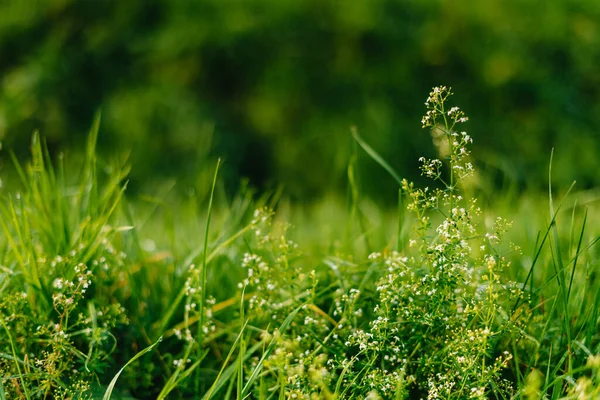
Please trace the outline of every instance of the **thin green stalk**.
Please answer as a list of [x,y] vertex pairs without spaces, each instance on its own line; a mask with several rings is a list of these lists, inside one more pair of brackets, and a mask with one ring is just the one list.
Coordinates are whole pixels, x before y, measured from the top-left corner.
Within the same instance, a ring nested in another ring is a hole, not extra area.
[[219,157],[215,170],[209,200],[207,212],[207,217],[204,244],[200,285],[201,289],[200,312],[198,324],[198,337],[199,343],[201,343],[204,335],[203,330],[206,296],[207,276],[207,267],[208,245],[210,229],[210,225],[214,195],[221,160]]
[[575,273],[578,261],[583,240],[584,236],[584,233],[588,215],[588,210],[586,207],[581,228],[574,257],[572,262],[573,266],[572,269],[567,293],[567,297],[570,297],[575,275]]
[[21,384],[25,393],[25,396],[27,400],[31,399],[29,391],[19,364],[19,362],[16,351],[15,344],[8,328],[4,322],[4,320],[0,318],[0,322],[2,325],[8,337],[12,352],[13,357],[17,370]]
[[[554,224],[551,224],[552,230],[552,240],[550,243],[551,248],[554,247],[552,254],[555,267],[557,270],[557,280],[563,305],[563,325],[565,330],[568,355],[568,371],[572,369],[572,357],[571,344],[572,336],[570,320],[571,321],[569,306],[569,297],[570,291],[568,291],[567,286],[564,266],[561,252],[557,225],[555,219]],[[548,189],[550,214],[551,216],[555,215],[553,203],[552,186],[552,165],[554,149],[551,150],[548,176],[549,180]],[[554,242],[554,246],[552,246],[552,241]]]

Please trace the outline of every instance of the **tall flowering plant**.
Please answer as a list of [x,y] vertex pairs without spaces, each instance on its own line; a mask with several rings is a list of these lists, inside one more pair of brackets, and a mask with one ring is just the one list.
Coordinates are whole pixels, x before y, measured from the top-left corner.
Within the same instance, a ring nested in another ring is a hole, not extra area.
[[422,174],[434,181],[433,187],[417,188],[405,179],[402,183],[403,192],[409,199],[408,210],[416,216],[417,230],[405,253],[395,252],[374,253],[370,257],[371,261],[380,265],[384,272],[376,287],[379,299],[367,328],[355,327],[345,345],[356,352],[354,363],[360,368],[370,364],[369,372],[364,375],[364,385],[370,384],[378,396],[387,397],[392,393],[403,398],[415,393],[427,394],[428,399],[460,399],[471,398],[486,399],[491,396],[510,397],[514,389],[502,377],[502,371],[511,359],[511,354],[500,350],[498,345],[511,324],[506,301],[522,295],[515,285],[502,281],[501,272],[509,263],[502,255],[502,235],[511,224],[498,217],[488,233],[482,232],[477,223],[482,212],[474,198],[464,198],[460,192],[461,182],[474,173],[474,165],[469,161],[471,136],[458,128],[469,119],[462,110],[447,104],[452,93],[449,87],[441,86],[433,89],[426,101],[427,112],[422,120],[423,127],[431,130],[439,155],[436,159],[420,158]]

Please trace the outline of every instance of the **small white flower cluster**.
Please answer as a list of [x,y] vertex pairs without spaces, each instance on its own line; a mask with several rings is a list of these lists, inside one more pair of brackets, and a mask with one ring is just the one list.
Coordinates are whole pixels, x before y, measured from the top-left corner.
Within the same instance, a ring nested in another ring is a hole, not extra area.
[[446,118],[447,117],[453,122],[452,126],[457,123],[464,123],[469,119],[459,107],[453,107],[449,110],[444,110],[444,104],[448,97],[452,95],[451,89],[443,86],[433,88],[433,89],[426,101],[425,104],[428,109],[421,121],[423,127],[432,127],[436,126],[436,120],[440,117]]
[[440,179],[442,176],[442,166],[443,166],[441,161],[437,159],[427,159],[424,157],[420,157],[419,160],[421,163],[420,169],[421,169],[423,175],[433,179]]
[[316,286],[316,276],[313,272],[308,274],[293,264],[294,259],[299,255],[298,246],[294,241],[288,239],[285,235],[290,225],[279,223],[272,224],[274,213],[271,209],[264,207],[255,211],[252,221],[249,226],[253,234],[252,252],[244,254],[241,261],[241,267],[245,269],[246,275],[238,284],[238,288],[249,295],[248,304],[248,309],[255,318],[268,318],[272,321],[279,321],[300,304],[303,297]]
[[185,364],[189,364],[191,363],[191,359],[188,358],[188,359],[184,361],[184,359],[177,359],[173,360],[173,365],[177,368],[183,367]]
[[263,208],[256,209],[254,212],[252,222],[251,220],[251,225],[256,226],[260,224],[269,223],[273,216],[274,216],[274,211],[267,207],[261,207]]
[[314,334],[307,334],[300,338],[291,339],[292,337],[276,329],[271,333],[264,331],[261,336],[263,342],[276,344],[276,349],[264,360],[264,367],[269,371],[282,378],[286,384],[281,393],[285,398],[304,399],[322,398],[317,395],[325,388],[329,387],[334,376],[331,374],[329,358],[325,353],[314,352],[314,342],[310,341],[305,343],[306,339],[312,338]]
[[447,111],[447,116],[448,116],[455,122],[459,123],[463,123],[468,121],[468,117],[466,117],[465,113],[458,107],[452,107],[451,109]]
[[371,389],[366,398],[369,399],[406,398],[407,392],[406,387],[414,383],[416,377],[408,375],[407,377],[404,368],[400,368],[395,370],[390,371],[386,369],[374,368],[363,378],[363,383]]
[[199,294],[201,294],[202,290],[201,286],[198,283],[198,278],[200,273],[200,269],[194,264],[189,264],[188,271],[189,275],[186,279],[184,286],[186,296],[193,296]]
[[194,338],[190,329],[184,329],[183,331],[180,329],[175,329],[173,332],[177,338],[178,339],[190,343],[194,341]]
[[253,216],[253,218],[250,224],[255,236],[258,240],[261,245],[269,243],[272,239],[269,233],[273,217],[275,214],[273,210],[267,207],[262,207],[255,210]]
[[75,274],[74,279],[56,278],[52,281],[52,287],[58,291],[52,294],[52,298],[55,309],[62,315],[67,313],[77,305],[77,303],[83,296],[92,284],[92,273],[85,264],[79,263],[73,267]]
[[428,110],[425,115],[421,121],[423,127],[434,127],[437,119],[440,115],[444,115],[445,112],[443,108],[443,104],[448,97],[452,95],[451,88],[447,88],[446,86],[441,86],[437,87],[434,87],[430,93],[425,103]]
[[[472,138],[465,131],[458,133],[455,129],[456,124],[467,122],[468,118],[459,107],[453,107],[446,111],[445,102],[452,92],[445,87],[436,87],[430,94],[426,103],[428,110],[422,120],[423,128],[432,128],[432,134],[434,138],[434,143],[438,149],[440,157],[448,161],[450,178],[447,182],[442,173],[442,160],[420,157],[422,175],[441,182],[451,190],[455,189],[458,182],[468,176],[472,175],[474,171],[473,165],[466,160],[470,153],[466,146],[472,143]],[[438,119],[444,122],[438,123]]]
[[[357,313],[358,309],[362,315],[362,310],[356,305],[361,293],[359,289],[351,288],[347,293],[340,289],[337,290],[334,297],[335,299],[333,315],[339,321],[335,327],[335,330],[332,337],[335,341],[346,335],[348,330],[345,324],[348,322],[353,320],[358,317]],[[377,255],[374,252],[369,258]]]
[[246,269],[247,273],[247,277],[243,281],[238,283],[238,288],[241,289],[248,286],[264,286],[268,291],[272,291],[277,287],[275,280],[271,279],[271,273],[269,265],[264,259],[263,257],[257,254],[249,253],[245,253],[242,260],[242,267]]

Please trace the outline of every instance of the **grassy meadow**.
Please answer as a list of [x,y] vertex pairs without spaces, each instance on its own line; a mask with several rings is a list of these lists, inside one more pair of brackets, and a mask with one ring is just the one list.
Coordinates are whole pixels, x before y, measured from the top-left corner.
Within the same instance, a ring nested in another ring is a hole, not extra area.
[[[402,179],[357,131],[347,167],[347,194],[326,196],[315,202],[302,204],[288,200],[284,190],[258,194],[246,183],[234,197],[227,194],[219,171],[221,163],[206,166],[214,180],[203,194],[176,195],[168,183],[131,196],[127,192],[128,172],[137,166],[117,158],[98,158],[95,147],[103,128],[98,116],[90,131],[81,161],[50,156],[42,135],[33,134],[29,159],[13,158],[15,173],[5,177],[0,205],[0,399],[573,399],[600,399],[600,246],[600,191],[548,187],[546,193],[492,185],[486,171],[470,160],[471,146],[480,133],[469,131],[468,117],[452,100],[450,89],[438,86],[429,94],[424,111],[422,135],[430,135],[437,157],[430,159],[414,155],[429,185],[421,186]],[[392,178],[378,190],[398,196],[397,208],[384,208],[363,194],[359,171],[366,162],[388,171]],[[552,183],[552,155],[548,154],[548,175]]]

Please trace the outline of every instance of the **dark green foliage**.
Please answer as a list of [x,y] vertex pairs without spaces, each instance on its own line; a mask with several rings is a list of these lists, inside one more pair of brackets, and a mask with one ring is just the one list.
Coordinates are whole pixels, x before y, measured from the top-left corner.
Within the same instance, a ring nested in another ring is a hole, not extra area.
[[[545,163],[551,147],[560,148],[555,161],[557,185],[566,187],[576,175],[581,188],[599,184],[594,150],[600,147],[600,85],[597,68],[600,51],[600,3],[594,0],[554,1],[541,4],[527,0],[470,2],[371,0],[343,4],[335,0],[313,1],[288,0],[118,1],[101,2],[56,0],[40,2],[7,1],[0,5],[0,134],[6,144],[24,154],[31,131],[39,128],[48,139],[50,150],[81,145],[90,118],[97,109],[103,109],[105,134],[99,144],[104,154],[132,150],[132,190],[175,175],[183,183],[178,190],[185,194],[187,185],[206,195],[212,177],[205,166],[214,164],[213,154],[226,158],[222,176],[229,189],[237,187],[240,177],[250,177],[255,186],[285,183],[288,194],[305,200],[320,192],[345,190],[344,172],[350,149],[349,126],[356,125],[365,139],[403,176],[416,178],[414,155],[432,155],[426,136],[419,137],[413,123],[421,114],[420,94],[442,81],[460,92],[460,103],[472,112],[471,130],[481,133],[474,149],[478,159],[491,172],[496,186],[512,181],[519,187],[546,187]],[[393,182],[375,165],[364,161],[365,181],[363,191],[394,201],[394,192],[384,196],[378,185]]]

